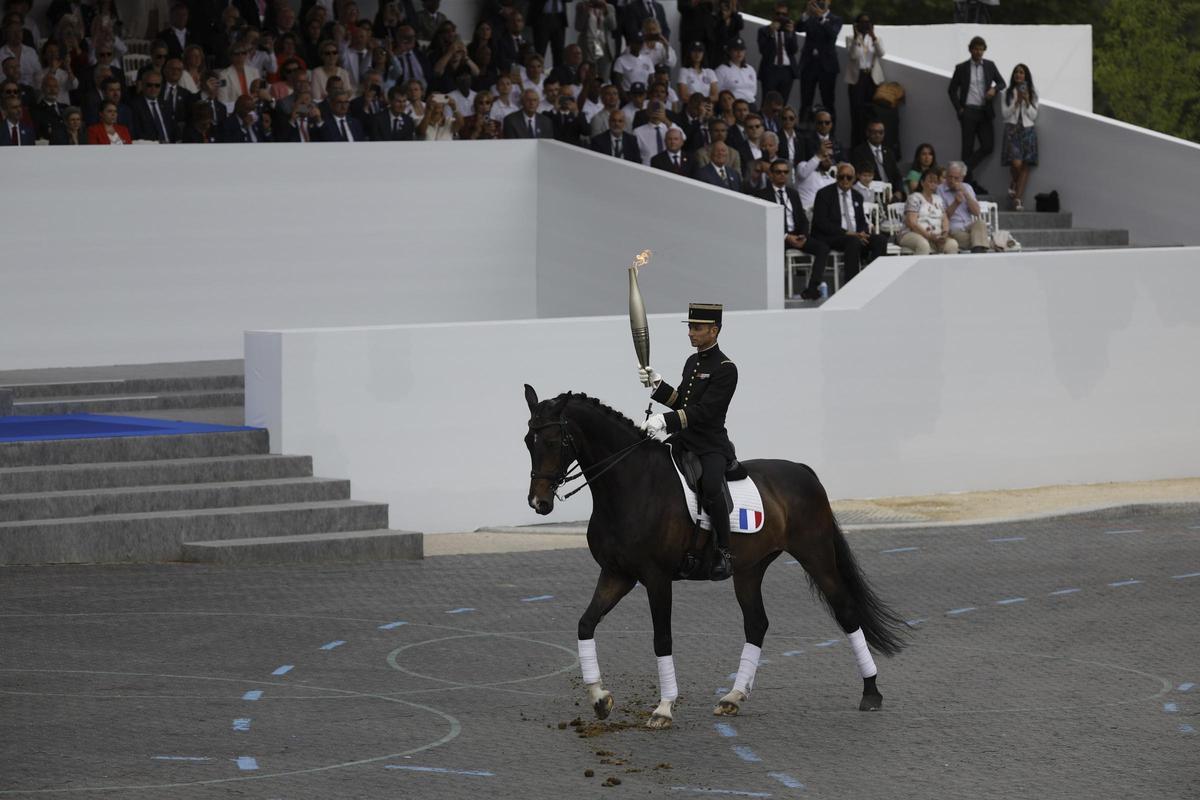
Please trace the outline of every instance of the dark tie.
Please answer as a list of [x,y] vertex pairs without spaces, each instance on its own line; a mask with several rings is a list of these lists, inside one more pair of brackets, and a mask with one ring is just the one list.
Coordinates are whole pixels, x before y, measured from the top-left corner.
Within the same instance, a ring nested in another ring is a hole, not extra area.
[[662,152],[665,148],[661,127],[655,125],[656,139],[656,154]]
[[16,146],[20,146],[20,139],[17,125],[10,123],[11,139],[12,145]]
[[168,138],[165,126],[158,109],[158,105],[156,100],[150,99],[150,106],[151,112],[154,119],[157,130],[160,143],[168,143]]
[[537,138],[535,126],[532,118],[527,118],[528,138]]
[[680,166],[679,157],[678,153],[672,154],[672,159],[676,173],[680,171]]
[[168,107],[174,112],[175,108],[174,91],[174,87],[168,84],[166,94],[166,102]]
[[244,142],[248,143],[252,141],[250,133],[250,129],[246,127],[243,127],[243,138]]
[[[621,139],[613,139],[613,156],[618,158],[622,158],[622,143]],[[14,136],[15,138],[15,131]]]
[[218,116],[215,103],[215,100],[210,99],[209,103],[212,114],[213,121],[214,125],[218,123]]
[[710,143],[709,131],[707,127],[702,124],[701,130],[702,134],[702,139],[705,146],[709,145]]
[[349,138],[344,118],[338,120],[341,133],[341,137],[343,141],[349,141]]
[[393,117],[393,138],[397,138],[400,132],[401,126],[401,119],[398,117]]
[[416,72],[414,64],[412,51],[409,51],[405,54],[406,58],[406,70],[407,74],[406,77],[409,81],[415,79],[415,72]]
[[784,45],[784,33],[781,29],[777,34],[778,39],[777,44],[776,65],[783,65]]

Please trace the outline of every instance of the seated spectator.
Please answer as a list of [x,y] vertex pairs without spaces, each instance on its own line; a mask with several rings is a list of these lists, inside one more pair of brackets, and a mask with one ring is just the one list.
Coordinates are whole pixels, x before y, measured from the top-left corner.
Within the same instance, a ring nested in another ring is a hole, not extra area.
[[[35,130],[23,121],[24,112],[18,93],[11,88],[7,88],[2,96],[4,119],[4,134],[0,138],[0,146],[35,146]],[[6,87],[15,86],[10,82],[5,82]]]
[[685,136],[685,149],[691,152],[706,146],[710,143],[708,124],[712,116],[712,104],[705,95],[696,92],[689,96],[685,109],[676,119]]
[[559,98],[561,94],[561,87],[557,80],[547,76],[542,83],[541,100],[538,110],[541,113],[548,113],[556,109]]
[[828,186],[818,191],[815,199],[811,229],[811,235],[829,246],[831,250],[844,252],[845,282],[852,280],[858,273],[861,266],[866,266],[886,252],[887,238],[884,234],[872,234],[865,214],[862,196],[853,189],[857,177],[854,167],[843,161],[836,166],[836,185]]
[[493,90],[494,98],[490,115],[494,120],[502,122],[504,118],[520,109],[520,92],[515,91],[511,76],[507,74],[500,74]]
[[370,120],[378,113],[384,109],[385,104],[382,86],[382,75],[374,70],[367,70],[362,76],[359,95],[351,101],[349,113],[360,121],[364,131],[370,131]]
[[32,87],[20,80],[20,65],[17,58],[9,56],[3,59],[3,71],[5,79],[12,82],[18,86],[20,98],[23,106],[27,109],[36,104],[36,94]]
[[677,89],[679,96],[684,103],[688,102],[689,98],[694,92],[710,98],[714,102],[718,99],[719,89],[716,73],[705,65],[705,45],[699,41],[690,43],[687,49],[685,65],[679,70]]
[[[436,93],[431,95],[427,106],[426,113],[417,124],[416,139],[427,141],[452,141],[462,126],[462,117],[459,113],[453,100],[445,95]],[[552,130],[546,137],[552,136]]]
[[371,49],[371,26],[368,20],[362,19],[348,25],[348,40],[339,47],[339,63],[346,69],[350,76],[350,80],[346,88],[352,91],[359,89],[365,72],[371,68],[372,54]]
[[33,85],[37,74],[42,68],[38,54],[33,46],[24,42],[24,30],[20,17],[10,14],[5,17],[3,29],[3,37],[4,45],[0,47],[0,60],[11,58],[16,60],[20,84],[27,85]]
[[950,234],[949,220],[937,190],[940,182],[938,170],[930,167],[922,176],[918,191],[908,197],[905,208],[904,223],[899,239],[901,247],[911,249],[915,255],[926,255],[933,253],[954,254],[958,252],[958,243]]
[[986,222],[981,219],[982,211],[972,187],[965,182],[967,175],[967,168],[962,161],[951,161],[946,168],[944,181],[938,186],[937,191],[949,221],[950,236],[957,242],[959,252],[969,247],[971,253],[982,253],[988,251],[989,232]]
[[131,135],[137,140],[157,141],[164,144],[175,142],[175,120],[169,114],[159,99],[164,78],[157,70],[151,69],[144,72],[139,85],[140,89],[139,95],[132,100],[131,110],[133,121]]
[[311,84],[304,83],[299,85],[293,94],[277,103],[272,124],[273,142],[307,143],[318,140],[317,131],[321,126],[322,115],[320,109],[312,100]]
[[547,115],[551,120],[554,131],[555,139],[577,146],[585,146],[585,142],[590,144],[590,129],[575,100],[568,94],[564,94],[559,97],[557,108],[551,111]]
[[472,89],[473,81],[473,75],[468,69],[460,69],[454,75],[452,89],[446,93],[455,100],[456,106],[460,109],[472,110],[474,106],[474,100],[477,93]]
[[603,85],[597,77],[589,77],[582,86],[576,98],[581,113],[586,121],[590,124],[595,114],[601,111],[604,107],[601,101],[601,92]]
[[[366,140],[366,134],[359,121],[349,115],[350,93],[344,89],[337,89],[331,92],[328,97],[330,113],[322,116],[323,122],[317,132],[319,141],[332,142],[360,142]],[[419,129],[417,138],[423,138]]]
[[770,167],[770,185],[757,194],[760,199],[779,204],[784,207],[784,250],[799,250],[812,256],[814,261],[806,288],[801,292],[801,298],[813,301],[820,296],[819,287],[822,282],[830,250],[828,244],[809,235],[809,222],[799,193],[789,185],[791,178],[791,164],[785,159],[777,159]]
[[[127,131],[132,128],[133,122],[131,110],[121,100],[123,94],[120,80],[110,77],[104,81],[101,88],[104,101],[110,101],[117,105],[118,113],[118,121]],[[101,120],[102,103],[92,105],[96,116],[93,123]],[[88,112],[85,108],[85,123],[89,122]]]
[[[563,58],[561,63],[556,64],[550,75],[564,87],[578,87],[582,85],[583,79],[580,70],[583,64],[583,52],[578,44],[570,44],[563,49]],[[577,92],[571,91],[573,96]]]
[[883,122],[874,119],[866,125],[867,141],[851,150],[851,161],[856,163],[865,160],[875,161],[876,179],[888,183],[892,186],[894,202],[902,201],[906,195],[905,189],[894,150],[885,142],[886,128]]
[[656,64],[650,54],[643,49],[644,37],[640,32],[629,38],[627,48],[615,61],[612,70],[614,78],[619,78],[619,86],[624,91],[629,92],[634,83],[645,86],[654,72]]
[[126,126],[118,122],[118,104],[112,100],[105,100],[100,107],[100,121],[88,127],[88,144],[114,145],[131,144],[132,140],[129,130]]
[[1038,98],[1034,88],[1031,72],[1025,64],[1019,64],[1013,69],[1009,85],[1001,96],[1001,106],[1004,125],[1003,131],[1001,164],[1010,168],[1011,179],[1008,194],[1010,206],[1014,211],[1023,211],[1023,198],[1031,167],[1038,164],[1038,143],[1035,125],[1038,112]]
[[529,138],[541,138],[550,139],[554,138],[553,126],[550,120],[538,112],[538,108],[541,102],[540,94],[534,89],[525,89],[521,97],[521,109],[517,112],[511,114],[504,119],[502,132],[505,139]]
[[[401,79],[406,82],[416,81],[424,88],[432,75],[432,68],[426,57],[417,47],[417,39],[414,29],[408,25],[401,25],[396,42],[395,57],[401,71]],[[507,67],[503,67],[502,71],[507,71]]]
[[192,43],[193,35],[189,27],[190,13],[188,3],[184,0],[177,0],[171,4],[169,12],[169,26],[159,31],[156,38],[167,44],[170,58],[181,58],[186,47]]
[[459,132],[459,139],[465,140],[498,139],[502,138],[501,122],[491,118],[490,114],[494,103],[493,97],[488,91],[482,91],[475,94],[472,109],[473,113],[465,118]]
[[782,127],[781,117],[785,106],[782,95],[776,91],[769,91],[764,94],[761,108],[759,113],[763,120],[765,130],[777,134]]
[[204,104],[209,110],[208,114],[211,122],[211,129],[210,134],[213,139],[217,139],[228,115],[228,108],[217,99],[220,91],[220,76],[216,71],[209,71],[205,75],[201,85],[201,91],[199,97],[199,102]]
[[622,108],[626,115],[627,121],[632,121],[639,112],[643,111],[648,100],[645,85],[639,82],[631,85],[628,94],[628,101]]
[[59,85],[58,80],[52,72],[47,72],[42,79],[41,86],[41,98],[35,106],[28,110],[33,123],[36,138],[48,140],[52,138],[53,132],[64,124],[63,114],[66,106],[58,101],[59,93]]
[[199,95],[206,70],[206,56],[203,47],[197,44],[190,44],[183,50],[183,73],[180,78],[179,85],[193,95]]
[[402,79],[402,71],[392,54],[384,47],[377,44],[371,48],[371,68],[379,72],[383,81],[383,92],[388,91]]
[[795,165],[795,176],[796,188],[805,207],[812,207],[817,192],[836,182],[831,174],[839,161],[838,154],[841,150],[840,145],[829,135],[821,133],[829,130],[832,124],[832,119],[828,111],[820,110],[816,115],[823,122],[817,126],[817,133],[805,139],[805,157]]
[[54,39],[47,39],[42,46],[40,60],[42,66],[35,78],[35,85],[44,89],[44,78],[51,75],[56,79],[58,86],[58,92],[55,97],[56,102],[65,105],[70,102],[70,94],[76,91],[79,87],[79,81],[72,71],[70,61],[61,57],[59,44]]
[[53,130],[50,139],[50,145],[67,145],[71,146],[88,144],[83,122],[81,109],[70,105],[63,112],[63,125]]
[[736,99],[741,99],[753,104],[756,98],[758,81],[755,69],[746,62],[746,50],[744,42],[740,39],[734,39],[727,47],[728,59],[715,72],[720,90],[731,92]]
[[311,90],[311,80],[298,59],[292,58],[282,62],[276,81],[271,83],[271,92],[276,101],[284,100],[296,92],[301,81],[306,82]]
[[865,202],[875,202],[875,196],[870,184],[874,181],[875,176],[873,163],[868,161],[864,161],[855,165],[856,179],[853,186],[854,190],[860,195]]
[[682,135],[682,130],[676,125],[667,119],[665,106],[661,102],[651,101],[647,107],[647,122],[635,128],[633,133],[637,141],[643,164],[650,165],[652,158],[666,149],[666,133],[670,130],[679,130]]
[[[778,137],[774,132],[767,131],[763,133],[761,140],[761,160],[766,162],[768,166],[775,161],[779,157],[778,148]],[[767,179],[769,181],[769,173]]]
[[753,161],[743,177],[742,191],[748,194],[755,195],[770,185],[770,162],[764,157]]
[[745,123],[751,112],[751,104],[743,99],[734,99],[732,107],[734,123],[728,126],[728,144],[735,149],[739,149],[746,140]]
[[163,77],[162,101],[164,106],[178,126],[187,116],[188,111],[195,100],[195,96],[182,87],[180,83],[183,74],[183,65],[179,59],[168,59],[164,66]]
[[909,171],[905,177],[905,189],[909,193],[919,190],[920,181],[924,171],[937,165],[936,154],[933,145],[928,143],[921,143],[916,149]]
[[673,127],[666,131],[665,140],[665,149],[650,159],[649,166],[683,176],[691,176],[693,163],[688,153],[684,151],[684,136],[682,130],[677,127]]
[[226,143],[261,143],[271,141],[270,116],[260,117],[255,109],[255,99],[249,95],[243,95],[235,100],[234,108],[227,118],[221,131],[220,140]]
[[744,139],[738,146],[742,164],[746,166],[747,172],[752,167],[753,163],[763,157],[761,142],[764,129],[762,118],[756,114],[748,114],[744,122]]
[[243,40],[248,52],[247,64],[257,70],[260,76],[265,77],[278,72],[278,62],[275,52],[275,45],[274,38],[270,34],[264,35],[252,28],[246,31]]
[[322,43],[319,52],[321,60],[320,66],[311,71],[313,96],[315,101],[319,103],[327,96],[328,80],[333,77],[341,78],[344,87],[349,87],[351,83],[350,75],[347,70],[338,65],[339,51],[336,43],[331,40],[327,40]]
[[793,109],[787,107],[780,112],[780,128],[778,135],[779,156],[794,164],[802,159],[804,151],[803,136],[797,128],[798,118],[797,112]]
[[663,103],[669,116],[674,115],[679,109],[678,97],[670,85],[670,78],[669,71],[663,71],[667,68],[659,67],[651,79],[647,93],[648,101],[657,101]]
[[[707,147],[696,150],[694,154],[696,167],[698,169],[710,163],[712,154],[712,146],[721,141],[727,145],[728,127],[724,121],[718,118],[713,118],[709,124],[709,137],[712,141]],[[742,170],[740,156],[736,150],[728,147],[727,162],[728,167],[740,175]]]
[[421,83],[415,80],[412,80],[405,84],[406,95],[409,105],[409,112],[415,122],[419,122],[425,113],[426,105],[424,98],[424,89]]
[[741,191],[742,182],[739,173],[728,163],[731,150],[724,141],[715,141],[708,150],[709,162],[703,166],[697,169],[695,176],[698,180],[737,192]]
[[232,64],[220,73],[222,83],[218,97],[227,107],[236,102],[238,98],[250,94],[250,83],[263,76],[259,70],[249,64],[248,59],[250,49],[246,43],[240,41],[234,44],[230,52]]
[[614,109],[608,113],[608,131],[591,137],[591,149],[596,152],[641,164],[642,160],[637,140],[633,135],[625,131],[626,118],[623,109]]

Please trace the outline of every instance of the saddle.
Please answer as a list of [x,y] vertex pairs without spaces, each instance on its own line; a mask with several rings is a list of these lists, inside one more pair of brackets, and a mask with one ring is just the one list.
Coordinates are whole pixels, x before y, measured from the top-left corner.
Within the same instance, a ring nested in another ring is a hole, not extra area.
[[[705,545],[707,537],[703,531],[711,529],[711,521],[700,504],[699,485],[701,466],[699,456],[676,446],[671,446],[671,454],[680,482],[684,501],[693,519],[695,534],[693,541],[675,575],[676,579],[708,580],[714,549]],[[738,461],[734,460],[727,465],[722,484],[725,506],[730,516],[730,533],[749,534],[760,531],[765,520],[762,499],[757,487],[746,470]]]

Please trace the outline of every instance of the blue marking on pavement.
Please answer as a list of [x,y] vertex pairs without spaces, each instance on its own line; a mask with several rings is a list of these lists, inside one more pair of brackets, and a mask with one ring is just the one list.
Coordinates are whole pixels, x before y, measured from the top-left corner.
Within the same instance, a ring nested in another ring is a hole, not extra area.
[[1193,733],[1194,729],[1192,725],[1188,724],[1181,724],[1178,729],[1182,733]]
[[1025,541],[1027,537],[1021,536],[1016,536],[1014,537],[1009,537],[995,538],[989,539],[989,542],[994,543],[1003,543],[1010,542]]
[[323,645],[318,649],[328,651],[330,651],[347,643],[343,640],[335,640]]
[[1025,602],[1027,598],[1021,597],[1014,597],[995,601],[995,604],[1000,605],[1007,605]]
[[242,697],[243,700],[250,701],[255,701],[261,698],[263,694],[263,690],[252,690],[246,692]]
[[1177,691],[1183,692],[1187,692],[1194,688],[1195,684],[1190,682],[1188,683],[1182,683],[1177,687]]
[[723,696],[731,691],[731,687],[718,687],[715,691],[715,695],[719,697]]
[[885,554],[918,551],[921,548],[913,546],[909,547],[901,547],[883,550],[879,552],[883,553],[881,554]]
[[710,794],[736,796],[745,797],[768,798],[772,797],[771,793],[733,790],[715,789],[693,787],[681,786],[671,786],[671,790],[688,792],[700,794]]
[[734,746],[733,749],[736,755],[742,760],[748,762],[761,762],[762,758],[757,755],[749,746]]
[[535,602],[553,599],[555,595],[543,595],[527,597],[521,599],[521,602]]
[[389,623],[377,626],[379,630],[390,630],[409,624],[405,621],[394,621]]
[[953,609],[946,612],[946,615],[959,615],[967,613],[978,609],[975,607],[963,607],[961,608]]
[[232,728],[234,731],[245,732],[250,730],[252,719],[250,718],[239,718],[232,721]]
[[1173,576],[1172,575],[1172,579],[1179,580],[1200,577],[1200,572],[1194,572],[1196,573],[1191,573]]
[[237,763],[240,770],[247,771],[253,771],[258,770],[258,763],[254,757],[242,756],[237,758]]
[[389,769],[429,773],[461,775],[479,777],[493,777],[495,773],[484,770],[457,770],[445,768],[420,766],[398,765],[385,765],[384,769]]
[[1163,709],[1165,713],[1178,713],[1178,705],[1173,702],[1163,703]]
[[805,784],[786,773],[778,772],[771,772],[767,775],[773,778],[789,788],[798,789],[802,790],[806,788]]
[[1114,582],[1109,583],[1108,586],[1113,587],[1119,587],[1138,584],[1142,583],[1142,580],[1132,579],[1127,580]]
[[1079,592],[1082,589],[1076,588],[1066,588],[1051,592],[1050,595],[1065,595]]
[[458,614],[470,612],[476,609],[469,607],[462,607],[456,609],[450,610],[444,613],[451,614]]
[[721,736],[727,738],[732,738],[737,736],[737,733],[731,724],[722,722],[723,723],[716,723],[714,727]]
[[295,665],[282,665],[273,671],[271,674],[277,676],[283,675],[287,673],[293,669]]
[[838,644],[839,640],[837,639],[831,639],[815,644],[814,647],[826,648]]
[[910,626],[915,626],[923,623],[927,621],[927,618],[918,618],[914,619],[908,620],[907,619],[906,624]]
[[160,755],[152,757],[153,760],[172,761],[197,762],[209,761],[214,760],[210,757],[177,756],[166,756]]
[[1105,535],[1131,534],[1144,532],[1144,529],[1128,529],[1126,530],[1118,530],[1104,531]]
[[804,652],[801,650],[794,650],[788,651],[781,654],[786,657],[801,655]]

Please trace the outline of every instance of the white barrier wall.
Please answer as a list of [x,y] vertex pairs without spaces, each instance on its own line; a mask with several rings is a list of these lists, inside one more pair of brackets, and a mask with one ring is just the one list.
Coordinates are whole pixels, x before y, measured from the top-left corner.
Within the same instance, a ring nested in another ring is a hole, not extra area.
[[[729,314],[722,347],[739,364],[740,382],[729,420],[741,458],[779,457],[803,461],[816,469],[834,498],[912,494],[1061,483],[1142,480],[1200,474],[1200,333],[1194,298],[1200,290],[1199,248],[886,259],[871,267],[817,312],[758,311]],[[637,382],[626,317],[247,333],[247,422],[269,426],[276,451],[314,454],[317,474],[338,474],[354,480],[357,497],[390,502],[392,526],[433,531],[541,521],[526,505],[529,463],[522,441],[528,416],[521,385],[529,381],[544,398],[566,390],[586,391],[640,420],[647,394]],[[652,361],[672,382],[688,351],[679,314],[652,317]],[[554,512],[557,519],[582,519],[590,513],[587,491]]]

